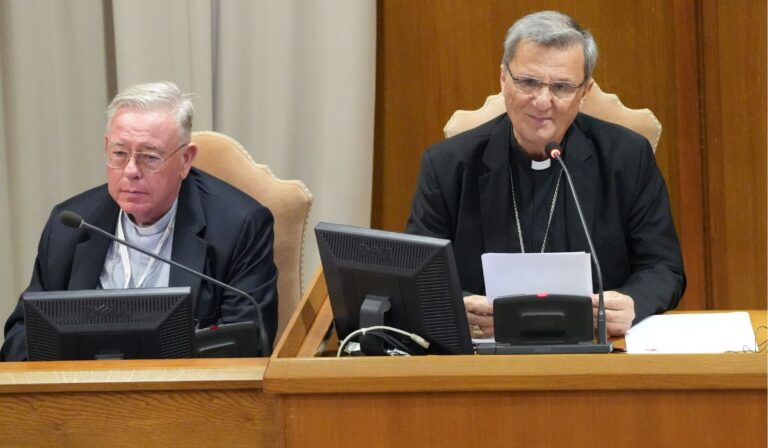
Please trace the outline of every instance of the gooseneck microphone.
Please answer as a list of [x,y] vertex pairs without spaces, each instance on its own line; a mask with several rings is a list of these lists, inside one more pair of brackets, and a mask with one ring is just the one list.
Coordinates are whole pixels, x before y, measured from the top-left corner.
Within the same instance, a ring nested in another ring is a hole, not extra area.
[[215,279],[202,273],[198,272],[171,260],[162,257],[119,238],[103,230],[84,221],[80,215],[70,211],[64,211],[59,214],[60,223],[72,228],[85,228],[90,231],[100,234],[110,239],[148,256],[183,270],[225,289],[236,293],[249,299],[255,307],[257,311],[257,322],[259,326],[260,350],[263,356],[271,356],[271,347],[269,343],[263,319],[261,306],[252,296],[245,292]]
[[595,267],[597,275],[598,287],[598,310],[597,315],[598,337],[598,343],[602,345],[607,344],[607,332],[605,311],[604,298],[604,289],[602,275],[599,261],[580,204],[578,197],[569,172],[565,164],[561,158],[562,152],[559,143],[553,141],[546,144],[545,149],[546,157],[558,160],[566,176],[567,181],[573,196],[576,207],[589,247]]

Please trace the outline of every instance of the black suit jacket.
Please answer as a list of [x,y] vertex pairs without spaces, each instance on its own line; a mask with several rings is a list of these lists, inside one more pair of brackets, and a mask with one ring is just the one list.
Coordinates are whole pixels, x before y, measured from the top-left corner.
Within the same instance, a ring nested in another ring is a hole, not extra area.
[[[623,127],[579,114],[568,131],[564,151],[564,159],[572,176],[601,265],[606,290],[619,290],[635,300],[636,322],[652,314],[677,306],[686,287],[681,253],[670,210],[667,190],[649,143],[645,138]],[[453,244],[463,290],[477,294],[485,294],[480,254],[488,252],[516,253],[521,251],[515,229],[509,175],[510,157],[511,121],[504,114],[479,127],[436,144],[428,149],[423,156],[418,183],[406,232],[449,239]],[[570,191],[565,188],[566,224],[569,251],[589,251]]]
[[[273,219],[269,210],[241,191],[212,176],[193,168],[182,184],[179,196],[172,250],[172,260],[249,293],[261,304],[265,325],[271,342],[274,338],[277,326],[277,271],[273,261]],[[58,216],[61,211],[70,210],[82,216],[84,220],[110,233],[114,233],[120,208],[109,195],[105,184],[71,198],[54,208],[42,233],[28,291],[87,290],[96,289],[111,240],[80,229],[72,229],[60,223]],[[190,286],[192,290],[194,313],[200,328],[219,322],[256,321],[256,311],[248,299],[220,289],[181,269],[170,267],[169,286]],[[5,325],[5,341],[2,348],[2,360],[22,360],[26,358],[25,328],[21,300]]]

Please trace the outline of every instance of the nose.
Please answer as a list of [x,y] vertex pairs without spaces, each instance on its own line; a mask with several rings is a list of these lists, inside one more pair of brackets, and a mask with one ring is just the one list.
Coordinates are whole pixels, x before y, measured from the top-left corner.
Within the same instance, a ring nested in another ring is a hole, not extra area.
[[141,177],[141,171],[138,165],[136,158],[134,154],[132,154],[126,165],[123,169],[124,176],[131,178]]
[[552,94],[548,85],[542,85],[534,94],[534,98],[532,102],[535,107],[541,110],[549,109],[552,103]]

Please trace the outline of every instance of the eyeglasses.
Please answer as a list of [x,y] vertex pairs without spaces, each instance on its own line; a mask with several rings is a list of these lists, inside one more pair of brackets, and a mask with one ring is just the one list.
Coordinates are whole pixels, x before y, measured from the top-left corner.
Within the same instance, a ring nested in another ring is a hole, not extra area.
[[169,154],[165,156],[155,151],[142,151],[130,152],[118,147],[105,148],[105,158],[107,166],[114,169],[121,169],[126,167],[131,159],[134,158],[136,163],[143,171],[154,172],[160,169],[163,163],[169,159],[180,150],[190,143],[184,143]]
[[525,93],[538,93],[542,87],[548,87],[552,95],[559,99],[568,99],[574,96],[575,94],[587,81],[586,79],[579,85],[567,82],[559,81],[547,83],[533,77],[525,76],[516,77],[511,71],[507,65],[506,68],[511,77],[514,84],[519,90]]

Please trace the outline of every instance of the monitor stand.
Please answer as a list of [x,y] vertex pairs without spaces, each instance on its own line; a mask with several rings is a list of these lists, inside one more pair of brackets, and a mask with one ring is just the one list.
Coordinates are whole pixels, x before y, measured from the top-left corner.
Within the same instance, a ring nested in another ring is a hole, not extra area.
[[[366,328],[384,325],[384,316],[391,306],[390,300],[388,297],[372,295],[367,295],[360,308],[359,320],[360,328]],[[377,336],[367,334],[360,336],[359,340],[362,353],[369,356],[386,356],[383,340]]]

